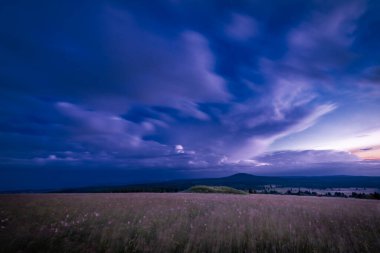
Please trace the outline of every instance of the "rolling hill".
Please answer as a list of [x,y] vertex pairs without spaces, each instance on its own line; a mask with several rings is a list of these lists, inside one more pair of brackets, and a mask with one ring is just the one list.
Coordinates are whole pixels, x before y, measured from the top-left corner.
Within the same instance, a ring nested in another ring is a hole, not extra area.
[[60,190],[54,192],[172,192],[183,191],[195,185],[220,186],[227,186],[242,190],[255,189],[262,189],[266,186],[271,185],[278,187],[301,187],[317,189],[336,188],[348,188],[352,187],[363,188],[380,188],[380,177],[354,176],[320,176],[306,177],[302,176],[296,177],[279,177],[259,176],[243,173],[239,173],[230,176],[218,178],[187,179],[153,183],[118,186],[101,186],[81,188],[67,189]]

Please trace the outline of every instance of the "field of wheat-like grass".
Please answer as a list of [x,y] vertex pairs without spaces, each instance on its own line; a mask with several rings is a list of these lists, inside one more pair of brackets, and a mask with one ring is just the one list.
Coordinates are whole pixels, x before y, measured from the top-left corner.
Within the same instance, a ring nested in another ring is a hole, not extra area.
[[0,195],[0,252],[166,252],[318,252],[380,252],[380,201],[336,198],[303,197],[295,196],[203,194],[183,193],[162,194],[144,193],[128,194],[66,194]]

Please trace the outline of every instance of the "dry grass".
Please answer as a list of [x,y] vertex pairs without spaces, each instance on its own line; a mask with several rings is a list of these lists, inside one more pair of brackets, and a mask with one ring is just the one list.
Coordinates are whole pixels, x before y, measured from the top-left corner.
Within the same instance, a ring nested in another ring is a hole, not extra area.
[[333,198],[261,195],[193,194],[189,193],[159,194],[139,193],[135,194],[74,194],[28,195],[0,195],[0,252],[190,252],[348,252],[380,252],[380,201]]

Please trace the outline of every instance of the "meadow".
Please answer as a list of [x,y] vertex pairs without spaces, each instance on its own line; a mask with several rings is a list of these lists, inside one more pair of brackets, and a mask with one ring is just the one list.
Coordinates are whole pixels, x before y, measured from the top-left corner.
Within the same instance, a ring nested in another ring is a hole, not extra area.
[[0,252],[7,252],[194,252],[322,252],[380,252],[380,201],[372,200],[295,196],[265,195],[258,194],[244,195],[177,193],[115,193],[113,194],[56,194],[0,195]]

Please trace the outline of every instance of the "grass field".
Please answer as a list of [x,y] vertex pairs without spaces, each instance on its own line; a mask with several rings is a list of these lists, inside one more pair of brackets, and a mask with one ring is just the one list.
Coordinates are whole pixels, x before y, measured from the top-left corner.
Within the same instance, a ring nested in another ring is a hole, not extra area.
[[380,252],[380,201],[332,198],[266,195],[239,195],[176,193],[168,194],[130,193],[128,194],[58,194],[24,195],[0,195],[0,252],[7,252],[226,252],[324,252]]

